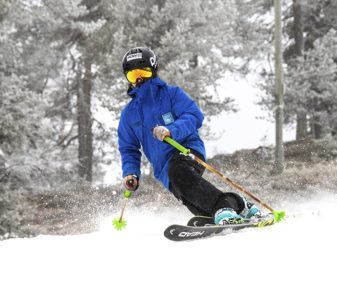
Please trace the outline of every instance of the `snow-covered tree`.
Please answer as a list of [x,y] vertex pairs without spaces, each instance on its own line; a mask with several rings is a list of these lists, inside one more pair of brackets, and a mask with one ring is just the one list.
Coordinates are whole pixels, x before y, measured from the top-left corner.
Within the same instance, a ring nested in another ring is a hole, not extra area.
[[[334,97],[327,96],[326,93],[333,93],[328,87],[334,86],[336,76],[333,72],[327,77],[325,73],[332,70],[337,57],[333,53],[336,49],[334,42],[334,34],[331,29],[337,25],[336,15],[337,11],[337,4],[333,1],[326,1],[322,0],[318,1],[284,1],[284,27],[285,37],[284,48],[286,93],[284,97],[285,111],[285,122],[289,125],[296,123],[298,130],[305,130],[297,133],[302,138],[310,134],[314,137],[318,138],[330,133],[335,133],[333,126],[326,124],[334,122],[333,117],[329,107],[334,107],[336,101]],[[271,113],[275,108],[275,101],[273,91],[273,77],[274,73],[273,69],[266,68],[262,85],[268,94],[261,100],[261,104],[265,106]],[[327,45],[321,49],[324,53],[318,54],[320,43],[324,43]],[[323,104],[322,99],[330,99],[327,103]],[[301,36],[298,29],[302,30],[303,39],[300,39]],[[325,132],[319,127],[326,127]],[[302,53],[299,53],[299,49],[303,49]],[[297,9],[300,4],[300,11]],[[318,79],[324,75],[323,79]]]
[[108,8],[112,16],[105,28],[110,37],[104,36],[105,42],[102,43],[108,50],[104,57],[98,74],[103,76],[100,81],[106,80],[106,85],[114,86],[115,90],[112,97],[104,102],[111,107],[122,107],[128,99],[125,95],[126,84],[121,68],[121,60],[125,52],[133,46],[144,45],[151,47],[157,55],[159,60],[159,74],[162,79],[172,85],[177,85],[181,87],[193,98],[197,101],[206,115],[213,115],[221,111],[232,109],[231,100],[227,97],[221,98],[207,90],[208,86],[217,85],[217,80],[222,79],[226,71],[234,71],[246,69],[242,67],[243,61],[236,65],[234,59],[242,56],[249,51],[254,35],[251,23],[251,15],[244,17],[242,10],[241,1],[201,1],[193,1],[187,4],[181,0],[173,1],[116,1]]
[[337,50],[337,30],[331,29],[328,33],[321,38],[316,39],[313,44],[313,48],[304,52],[302,57],[297,58],[297,65],[289,67],[287,75],[287,80],[288,94],[292,96],[295,100],[295,104],[301,103],[309,117],[311,126],[310,126],[312,133],[315,138],[321,138],[328,133],[336,134],[336,120],[337,116],[335,112],[337,107],[336,93],[337,85],[337,67],[335,50]]

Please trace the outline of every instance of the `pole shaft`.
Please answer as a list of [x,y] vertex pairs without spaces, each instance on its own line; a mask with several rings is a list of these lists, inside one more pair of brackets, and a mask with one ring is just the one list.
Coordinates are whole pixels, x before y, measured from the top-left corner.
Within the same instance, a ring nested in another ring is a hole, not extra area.
[[125,198],[121,213],[119,220],[119,222],[122,222],[122,220],[124,212],[127,202],[128,198]]
[[253,199],[266,208],[272,212],[274,211],[272,208],[256,197],[247,191],[239,185],[234,182],[215,169],[211,166],[200,159],[197,156],[189,154],[189,156],[209,170],[216,174],[235,187]]
[[189,149],[187,149],[172,139],[168,137],[164,137],[164,141],[170,144],[185,154],[185,155],[190,157],[196,161],[203,166],[219,176],[226,181],[244,193],[253,199],[266,208],[272,212],[274,211],[272,208],[259,199],[231,180],[218,171],[208,164],[203,161],[199,158],[193,154],[192,153],[191,154]]

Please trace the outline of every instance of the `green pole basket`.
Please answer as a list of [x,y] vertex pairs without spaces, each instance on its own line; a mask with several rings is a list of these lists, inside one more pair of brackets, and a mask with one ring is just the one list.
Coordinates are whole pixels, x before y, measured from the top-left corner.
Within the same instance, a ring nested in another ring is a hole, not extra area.
[[125,198],[121,213],[120,217],[118,218],[113,219],[112,224],[117,231],[121,231],[122,229],[126,227],[127,224],[123,217],[123,216],[128,199],[131,197],[131,191],[127,190],[124,193],[124,198]]

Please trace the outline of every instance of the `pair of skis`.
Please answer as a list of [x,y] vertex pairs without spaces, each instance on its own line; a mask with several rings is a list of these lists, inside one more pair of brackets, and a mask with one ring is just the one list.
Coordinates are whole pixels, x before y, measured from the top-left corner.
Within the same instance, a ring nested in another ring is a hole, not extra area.
[[164,230],[164,236],[170,240],[175,241],[182,241],[205,238],[211,236],[227,234],[244,229],[249,228],[258,228],[268,226],[277,222],[271,213],[266,215],[252,219],[241,219],[238,223],[222,225],[214,225],[214,218],[211,217],[199,216],[192,217],[188,222],[186,226],[177,224],[171,225]]

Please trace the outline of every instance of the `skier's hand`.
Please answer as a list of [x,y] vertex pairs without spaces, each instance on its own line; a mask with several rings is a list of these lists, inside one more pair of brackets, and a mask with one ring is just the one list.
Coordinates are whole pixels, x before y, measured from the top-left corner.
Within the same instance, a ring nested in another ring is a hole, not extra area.
[[153,137],[161,141],[163,141],[165,137],[171,137],[171,133],[170,132],[166,127],[162,126],[156,126],[155,128],[154,126],[153,133]]
[[138,177],[135,175],[128,175],[123,179],[122,183],[127,190],[132,191],[136,191],[139,185]]

